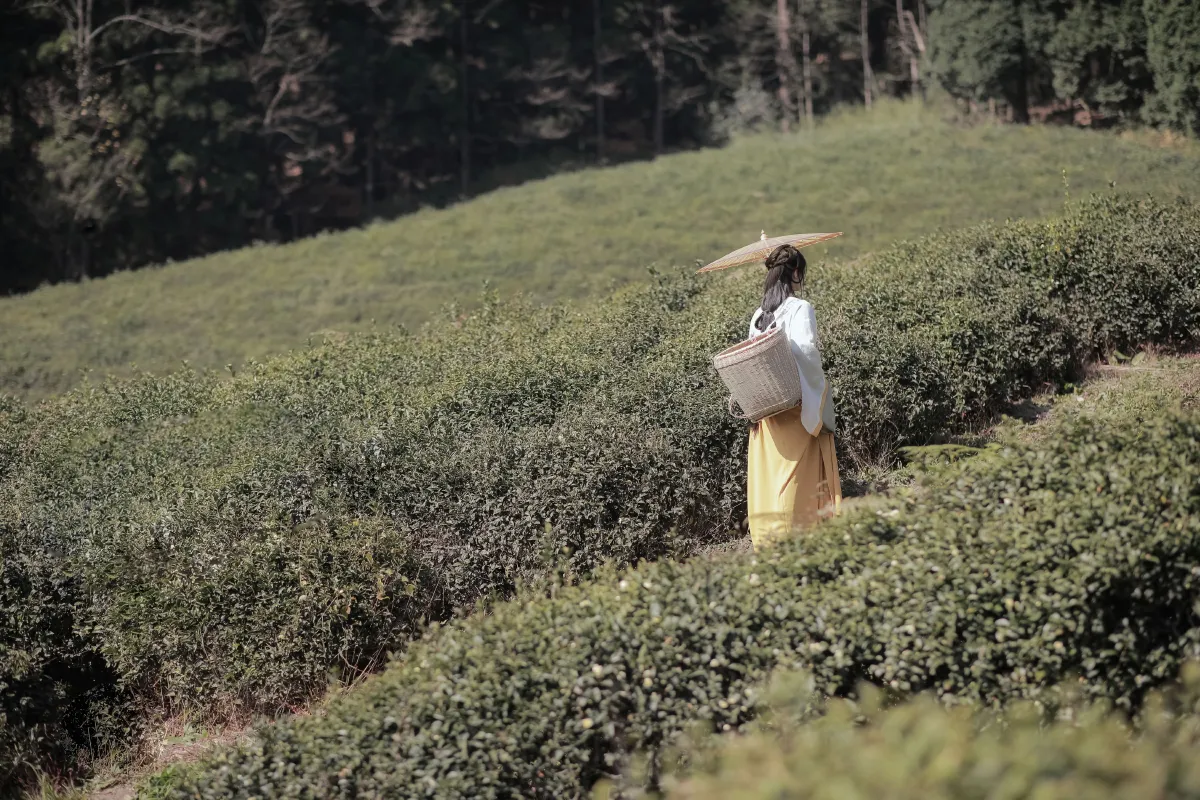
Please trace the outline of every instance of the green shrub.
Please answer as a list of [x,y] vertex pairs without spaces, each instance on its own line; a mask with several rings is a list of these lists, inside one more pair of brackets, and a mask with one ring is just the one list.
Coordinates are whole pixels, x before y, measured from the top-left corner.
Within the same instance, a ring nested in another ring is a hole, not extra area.
[[[710,356],[744,334],[760,276],[750,269],[738,275],[667,278],[583,311],[490,303],[459,327],[426,337],[356,337],[251,367],[228,381],[193,372],[83,388],[0,425],[0,443],[16,456],[0,484],[0,525],[22,556],[72,579],[66,605],[89,653],[100,653],[124,692],[145,706],[275,711],[323,690],[331,668],[353,675],[372,666],[424,624],[545,574],[549,555],[569,551],[568,569],[581,575],[608,561],[626,564],[681,554],[731,537],[744,516],[744,426],[729,418]],[[839,413],[839,442],[845,467],[889,460],[896,445],[926,443],[970,425],[1044,383],[1067,378],[1085,357],[1109,347],[1190,342],[1200,309],[1200,211],[1190,206],[1111,199],[1075,209],[1060,221],[983,227],[910,244],[855,264],[814,266],[811,287]],[[1142,282],[1114,297],[1132,271]]]
[[1177,346],[1193,340],[1200,329],[1200,238],[1195,207],[1111,200],[1087,204],[1052,222],[985,226],[893,248],[863,263],[821,272],[813,291],[827,367],[834,384],[842,446],[860,462],[887,456],[892,447],[931,441],[1031,394],[1046,382],[1062,382],[1085,359],[1116,349],[1131,349],[1149,343]]
[[1043,709],[1030,705],[1017,706],[1000,715],[972,713],[968,707],[949,712],[927,698],[888,708],[878,692],[868,691],[859,703],[835,702],[826,705],[800,688],[777,689],[778,702],[822,713],[819,719],[798,724],[787,711],[776,713],[768,730],[748,737],[728,737],[691,753],[693,777],[672,783],[668,796],[680,800],[709,800],[796,797],[885,797],[895,800],[1031,798],[1042,800],[1073,800],[1084,797],[1117,800],[1168,800],[1200,797],[1200,683],[1194,667],[1185,674],[1184,685],[1158,696],[1136,723],[1134,737],[1125,715],[1114,714],[1103,704],[1061,708],[1056,719],[1047,720]]
[[897,694],[930,691],[947,703],[994,707],[1022,699],[1054,700],[1051,687],[1077,675],[1080,696],[1135,710],[1152,688],[1174,678],[1185,660],[1200,655],[1200,483],[1200,422],[1172,417],[1139,430],[1104,430],[1082,421],[1062,438],[1025,452],[1010,448],[972,465],[941,492],[914,492],[890,509],[852,514],[759,555],[652,564],[590,585],[560,589],[552,599],[522,601],[434,631],[381,676],[331,702],[320,714],[263,727],[254,743],[217,755],[175,792],[176,797],[580,797],[596,780],[622,772],[634,752],[661,752],[686,725],[699,721],[718,731],[735,730],[751,719],[759,706],[758,688],[776,668],[807,670],[821,695],[845,695],[867,680]]
[[88,617],[82,608],[76,579],[55,568],[49,559],[30,555],[31,548],[19,546],[9,529],[0,525],[0,796],[12,782],[28,777],[32,769],[49,758],[64,757],[80,749],[119,737],[119,723],[115,724],[111,713],[121,708],[115,688],[115,677],[96,651],[86,631],[75,630],[76,619]]

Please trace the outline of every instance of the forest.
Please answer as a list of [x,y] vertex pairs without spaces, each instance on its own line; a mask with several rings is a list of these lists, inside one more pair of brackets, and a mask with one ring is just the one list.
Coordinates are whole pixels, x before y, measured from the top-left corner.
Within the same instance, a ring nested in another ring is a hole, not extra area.
[[747,130],[798,131],[841,104],[870,105],[883,97],[949,95],[964,113],[1018,123],[1050,119],[1091,126],[1148,124],[1190,136],[1200,130],[1200,18],[1185,0],[406,0],[15,0],[0,8],[0,294],[266,242],[284,241],[449,202],[553,172],[716,144]]

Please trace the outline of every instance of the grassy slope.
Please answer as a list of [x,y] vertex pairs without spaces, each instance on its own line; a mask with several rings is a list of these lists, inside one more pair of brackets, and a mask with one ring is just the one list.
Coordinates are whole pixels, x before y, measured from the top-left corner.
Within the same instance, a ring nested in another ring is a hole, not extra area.
[[646,266],[709,259],[767,232],[843,230],[847,235],[816,255],[849,256],[901,239],[989,218],[1032,217],[1054,210],[1063,202],[1062,169],[1069,170],[1072,194],[1080,195],[1115,184],[1124,191],[1195,195],[1200,187],[1200,146],[1157,147],[1143,140],[1053,127],[958,129],[913,106],[892,105],[867,115],[854,112],[827,120],[813,133],[789,137],[767,136],[744,139],[725,149],[681,154],[646,163],[569,174],[495,192],[447,210],[423,212],[386,224],[281,246],[247,248],[177,265],[127,273],[84,285],[63,285],[0,301],[0,391],[36,398],[75,384],[82,369],[126,373],[131,363],[156,372],[186,361],[215,369],[296,347],[324,331],[427,322],[449,301],[475,302],[486,278],[502,296],[523,290],[537,297],[586,297],[642,275]]

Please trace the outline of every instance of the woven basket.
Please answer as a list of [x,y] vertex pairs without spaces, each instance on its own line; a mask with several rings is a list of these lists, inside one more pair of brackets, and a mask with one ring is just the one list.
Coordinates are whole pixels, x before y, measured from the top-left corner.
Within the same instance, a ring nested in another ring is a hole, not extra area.
[[730,347],[713,357],[713,365],[730,392],[730,412],[736,417],[756,422],[799,405],[801,401],[801,386],[799,372],[784,331],[774,325],[763,334]]

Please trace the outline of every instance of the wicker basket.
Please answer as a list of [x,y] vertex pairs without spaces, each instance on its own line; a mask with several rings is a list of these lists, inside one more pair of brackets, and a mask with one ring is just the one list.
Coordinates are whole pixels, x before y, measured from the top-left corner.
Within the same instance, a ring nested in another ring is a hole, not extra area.
[[730,392],[730,411],[734,416],[756,422],[799,405],[801,401],[801,387],[799,371],[790,348],[790,344],[783,330],[774,325],[763,334],[735,345],[714,356],[713,363],[718,373]]

